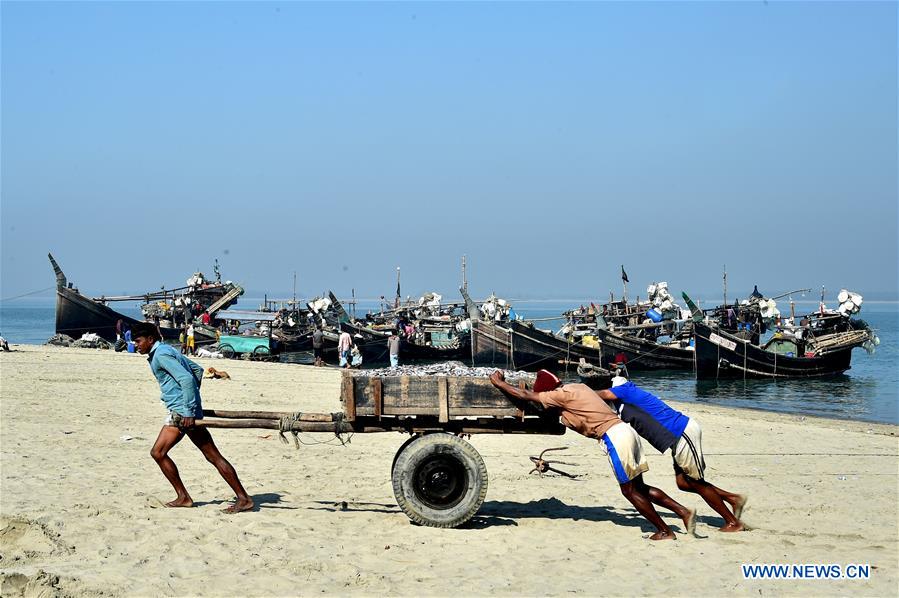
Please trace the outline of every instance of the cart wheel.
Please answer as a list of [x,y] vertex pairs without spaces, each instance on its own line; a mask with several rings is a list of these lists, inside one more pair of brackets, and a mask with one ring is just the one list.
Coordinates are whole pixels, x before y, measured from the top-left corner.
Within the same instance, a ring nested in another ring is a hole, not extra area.
[[219,350],[225,358],[232,359],[235,355],[235,351],[231,345],[225,344],[220,347]]
[[258,346],[253,349],[253,355],[258,357],[259,356],[267,356],[271,354],[270,349],[267,347],[262,346]]
[[406,448],[410,444],[419,438],[421,435],[420,433],[416,433],[411,436],[405,441],[397,451],[394,457],[391,467],[391,478],[393,478],[396,465],[398,459],[400,455]]
[[456,527],[470,520],[481,506],[486,496],[488,481],[487,471],[483,459],[472,445],[458,437],[444,433],[434,433],[417,437],[403,445],[397,455],[392,472],[392,484],[398,505],[411,520],[425,526],[444,528]]

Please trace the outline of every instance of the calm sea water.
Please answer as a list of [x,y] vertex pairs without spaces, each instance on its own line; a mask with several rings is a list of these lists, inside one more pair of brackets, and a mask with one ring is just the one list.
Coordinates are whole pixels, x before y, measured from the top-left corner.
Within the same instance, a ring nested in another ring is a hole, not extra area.
[[[830,379],[805,381],[758,381],[697,382],[689,372],[658,374],[644,373],[634,376],[633,380],[662,397],[675,400],[839,418],[899,424],[899,304],[866,302],[860,315],[876,330],[882,342],[874,355],[869,355],[862,349],[854,349],[852,369],[844,375]],[[54,334],[55,312],[55,298],[29,298],[0,303],[0,331],[10,343],[41,344]],[[570,302],[535,302],[520,301],[515,303],[516,311],[527,318],[553,317],[578,304]],[[122,305],[121,311],[135,317],[141,316],[138,305]],[[239,306],[252,309],[260,303],[258,299],[242,298]],[[357,307],[359,315],[376,306],[361,301]],[[815,304],[797,304],[797,313],[814,310]],[[539,324],[540,328],[557,328],[561,322],[546,321]]]

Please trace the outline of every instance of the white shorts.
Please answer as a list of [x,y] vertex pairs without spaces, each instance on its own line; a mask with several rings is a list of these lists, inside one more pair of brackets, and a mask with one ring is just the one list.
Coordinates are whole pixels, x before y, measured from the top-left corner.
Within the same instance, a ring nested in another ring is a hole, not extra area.
[[679,470],[689,477],[695,480],[703,480],[705,465],[701,444],[701,437],[702,433],[700,425],[694,419],[689,418],[685,430],[672,451],[675,470]]
[[600,438],[600,444],[608,458],[619,485],[629,482],[649,469],[643,451],[640,439],[636,432],[627,423],[618,423],[611,428]]

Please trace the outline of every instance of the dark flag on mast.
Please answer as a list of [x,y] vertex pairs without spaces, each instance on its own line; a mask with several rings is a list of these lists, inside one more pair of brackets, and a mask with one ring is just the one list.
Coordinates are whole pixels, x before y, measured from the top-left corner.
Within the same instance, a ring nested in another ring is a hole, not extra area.
[[629,280],[622,264],[621,269],[621,277],[623,282],[625,283],[629,282]]

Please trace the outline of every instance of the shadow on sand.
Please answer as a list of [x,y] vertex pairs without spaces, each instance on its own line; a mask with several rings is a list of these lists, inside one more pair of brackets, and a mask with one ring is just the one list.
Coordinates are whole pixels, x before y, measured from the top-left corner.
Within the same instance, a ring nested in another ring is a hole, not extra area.
[[[497,526],[517,525],[517,519],[531,518],[583,520],[598,522],[608,521],[617,525],[640,528],[643,532],[655,532],[654,527],[635,511],[622,512],[603,506],[583,506],[569,505],[554,497],[524,503],[512,501],[487,501],[472,520],[462,527],[472,529],[479,529]],[[676,526],[681,520],[672,514],[659,512],[664,519],[672,519]]]

